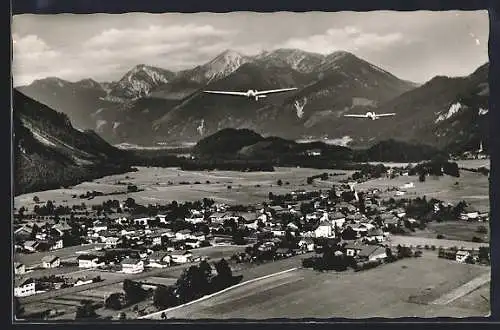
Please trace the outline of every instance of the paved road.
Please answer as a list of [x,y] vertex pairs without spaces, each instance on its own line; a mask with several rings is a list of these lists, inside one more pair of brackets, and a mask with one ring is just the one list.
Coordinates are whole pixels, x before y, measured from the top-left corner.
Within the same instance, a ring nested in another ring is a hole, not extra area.
[[[193,264],[184,264],[167,268],[146,270],[145,272],[137,274],[123,274],[123,277],[111,280],[107,280],[96,283],[46,292],[26,297],[20,297],[20,303],[28,303],[37,302],[79,292],[107,286],[122,282],[125,279],[135,280],[160,275],[168,275],[175,276]],[[194,250],[192,251],[194,255],[201,256],[207,256],[211,258],[211,261],[216,261],[222,258],[227,258],[234,254],[237,251],[244,250],[245,246],[215,246]]]

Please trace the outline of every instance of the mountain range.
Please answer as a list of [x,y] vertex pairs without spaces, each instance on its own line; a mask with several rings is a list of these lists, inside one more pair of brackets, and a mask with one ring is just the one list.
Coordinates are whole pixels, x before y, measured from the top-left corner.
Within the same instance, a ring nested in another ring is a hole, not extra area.
[[[247,56],[231,50],[225,51],[203,65],[177,72],[145,65],[137,65],[116,82],[98,83],[89,79],[71,83],[57,78],[46,78],[18,88],[20,92],[56,110],[67,114],[76,127],[95,130],[99,135],[112,144],[127,143],[142,145],[153,145],[161,143],[196,142],[224,128],[238,128],[249,129],[264,136],[275,136],[287,139],[334,140],[343,141],[353,147],[366,147],[390,138],[411,143],[425,143],[443,148],[451,145],[458,150],[477,147],[482,139],[487,147],[488,77],[488,64],[483,65],[467,77],[436,77],[421,85],[401,79],[349,52],[340,51],[325,55],[317,54],[295,49],[279,49],[254,56]],[[249,89],[259,90],[292,87],[299,88],[293,92],[278,94],[257,103],[247,99],[204,94],[203,89],[245,91]],[[348,113],[364,113],[368,111],[397,113],[395,117],[376,121],[360,120],[342,117]]]

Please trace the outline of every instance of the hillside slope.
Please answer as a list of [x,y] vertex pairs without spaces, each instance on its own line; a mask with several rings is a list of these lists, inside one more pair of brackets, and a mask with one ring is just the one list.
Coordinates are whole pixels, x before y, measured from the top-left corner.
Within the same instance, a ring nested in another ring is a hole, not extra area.
[[27,97],[18,91],[14,91],[13,98],[14,149],[15,159],[14,182],[14,191],[16,195],[28,192],[57,188],[76,184],[85,180],[91,180],[102,176],[131,170],[127,163],[127,156],[124,152],[113,147],[92,131],[81,131],[74,128],[67,115],[56,111]]

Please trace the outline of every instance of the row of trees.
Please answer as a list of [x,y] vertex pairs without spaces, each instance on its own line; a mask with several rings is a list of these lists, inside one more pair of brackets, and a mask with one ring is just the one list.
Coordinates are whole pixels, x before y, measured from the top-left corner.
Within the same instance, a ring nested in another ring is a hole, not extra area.
[[177,281],[173,286],[160,286],[155,290],[153,298],[154,305],[161,309],[172,307],[194,300],[211,293],[219,291],[240,281],[242,277],[234,277],[228,263],[225,259],[222,259],[215,264],[216,275],[215,276],[212,267],[207,261],[203,261],[197,266],[192,266],[186,269],[181,275]]

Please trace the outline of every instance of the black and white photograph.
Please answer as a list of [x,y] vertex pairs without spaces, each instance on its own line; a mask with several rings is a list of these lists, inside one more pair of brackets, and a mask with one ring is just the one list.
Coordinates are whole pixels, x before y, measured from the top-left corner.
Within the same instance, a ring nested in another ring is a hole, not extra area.
[[13,153],[12,272],[13,320],[23,322],[98,321],[102,322],[214,320],[325,319],[484,317],[490,316],[490,188],[488,48],[489,26],[488,11],[381,11],[280,12],[69,14],[19,14],[12,17],[12,69]]

